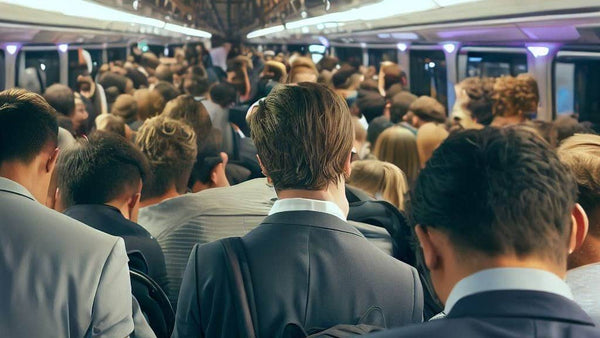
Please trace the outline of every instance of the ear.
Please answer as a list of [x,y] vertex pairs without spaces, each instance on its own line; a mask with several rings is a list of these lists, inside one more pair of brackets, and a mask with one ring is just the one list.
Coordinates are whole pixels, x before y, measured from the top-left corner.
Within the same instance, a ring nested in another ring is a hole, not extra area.
[[46,162],[45,167],[46,172],[48,173],[52,173],[55,167],[59,153],[59,148],[55,148]]
[[[228,161],[228,157],[227,153],[223,152],[220,152],[219,154],[223,162],[222,162],[224,167],[227,166]],[[262,170],[262,167],[261,168]]]
[[223,166],[223,163],[219,163],[211,169],[210,175],[210,179],[212,183],[213,186],[217,184],[218,178],[218,171],[219,171],[221,166]]
[[574,207],[571,216],[572,220],[572,224],[571,233],[569,244],[569,254],[573,253],[577,249],[582,245],[586,238],[589,226],[589,221],[587,216],[584,210],[578,202]]
[[259,155],[257,153],[256,157],[258,161],[259,165],[261,169],[262,174],[266,176],[267,177],[269,177],[268,171],[266,169],[261,160]]
[[423,254],[425,261],[425,263],[429,270],[435,270],[439,267],[440,263],[440,257],[438,251],[438,249],[435,244],[435,241],[432,240],[431,235],[427,228],[420,225],[415,226],[415,232],[420,244]]
[[349,153],[344,164],[344,179],[347,180],[350,178],[352,169],[351,170],[352,156],[352,151]]
[[131,195],[127,201],[127,206],[129,217],[128,217],[131,221],[136,222],[137,220],[137,212],[139,205],[141,197],[141,194],[142,193],[138,192],[132,195]]

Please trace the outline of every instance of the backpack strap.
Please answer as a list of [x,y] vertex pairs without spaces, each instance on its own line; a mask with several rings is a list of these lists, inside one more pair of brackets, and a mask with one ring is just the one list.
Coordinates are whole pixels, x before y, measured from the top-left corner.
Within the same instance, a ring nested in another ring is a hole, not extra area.
[[241,332],[245,332],[245,337],[252,338],[257,338],[258,334],[256,330],[256,314],[253,291],[247,259],[243,243],[240,237],[233,237],[221,240],[227,263],[230,275],[231,290],[237,303],[239,324],[240,324]]

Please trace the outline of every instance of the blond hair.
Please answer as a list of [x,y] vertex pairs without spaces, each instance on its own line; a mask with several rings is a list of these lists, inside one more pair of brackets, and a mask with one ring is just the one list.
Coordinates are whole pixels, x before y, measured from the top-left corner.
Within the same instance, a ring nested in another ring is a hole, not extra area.
[[377,139],[373,153],[379,160],[391,163],[395,165],[403,171],[406,175],[408,183],[412,185],[416,180],[420,166],[416,140],[415,136],[408,130],[402,127],[391,127],[382,132]]
[[[590,217],[596,215],[595,211],[600,207],[600,136],[589,134],[576,134],[563,142],[557,150],[558,155],[561,162],[568,166],[574,174],[578,185],[579,194],[578,201]],[[600,227],[599,220],[591,220],[590,224],[589,233],[596,237],[600,237]]]
[[404,174],[398,167],[390,163],[376,160],[365,160],[361,161],[356,161],[352,163],[352,173],[347,183],[368,192],[373,198],[379,192],[383,199],[389,202],[401,210],[404,210],[405,200],[404,196],[408,191],[408,183]]

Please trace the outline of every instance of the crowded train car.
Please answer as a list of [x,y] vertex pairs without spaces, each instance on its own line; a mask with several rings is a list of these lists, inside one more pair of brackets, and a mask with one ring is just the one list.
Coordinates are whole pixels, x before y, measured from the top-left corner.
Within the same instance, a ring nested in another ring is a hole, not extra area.
[[64,0],[0,0],[0,300],[0,337],[286,337],[600,337],[600,11],[598,0]]

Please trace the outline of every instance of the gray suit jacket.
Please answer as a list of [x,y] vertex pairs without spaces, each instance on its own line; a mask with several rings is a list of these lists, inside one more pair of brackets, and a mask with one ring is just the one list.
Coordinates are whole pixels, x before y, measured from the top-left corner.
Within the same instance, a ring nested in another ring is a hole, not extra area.
[[[134,332],[134,322],[132,315],[132,300],[125,247],[122,239],[104,234],[38,203],[25,188],[13,181],[0,177],[0,282],[0,335],[4,337],[126,337]],[[148,325],[141,319],[141,325]]]
[[[395,327],[420,322],[422,318],[423,296],[419,278],[415,269],[383,253],[373,245],[354,227],[332,215],[311,211],[288,211],[274,214],[266,218],[262,224],[243,238],[253,286],[259,336],[268,337],[280,337],[288,323],[292,323],[309,330],[315,328],[325,328],[340,324],[355,324],[370,308],[379,307],[383,313],[386,327]],[[237,314],[229,287],[226,262],[220,242],[212,242],[193,249],[183,280],[178,305],[174,337],[236,337],[244,335],[238,329]],[[382,325],[381,321],[372,324]]]

